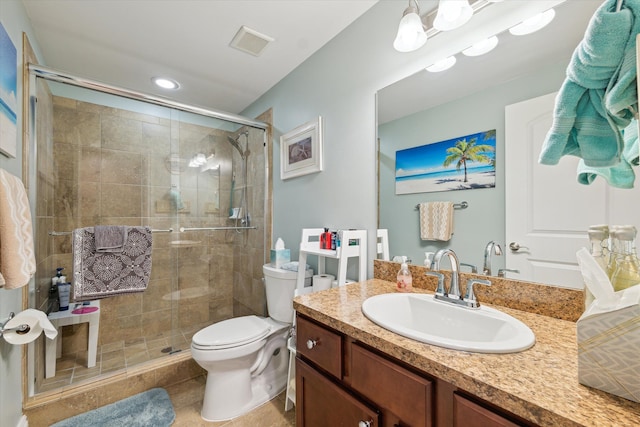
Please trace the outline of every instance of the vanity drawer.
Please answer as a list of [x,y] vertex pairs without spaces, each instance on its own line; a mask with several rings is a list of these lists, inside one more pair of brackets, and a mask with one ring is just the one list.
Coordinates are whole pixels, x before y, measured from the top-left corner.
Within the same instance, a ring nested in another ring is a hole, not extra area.
[[325,371],[337,378],[341,380],[342,374],[342,337],[338,334],[325,328],[302,317],[298,316],[296,330],[296,351]]
[[433,425],[433,381],[424,378],[376,354],[357,344],[352,344],[351,349],[351,360],[350,371],[351,387],[369,399],[380,408],[384,418],[390,422],[385,424],[417,427],[422,426],[427,427]]

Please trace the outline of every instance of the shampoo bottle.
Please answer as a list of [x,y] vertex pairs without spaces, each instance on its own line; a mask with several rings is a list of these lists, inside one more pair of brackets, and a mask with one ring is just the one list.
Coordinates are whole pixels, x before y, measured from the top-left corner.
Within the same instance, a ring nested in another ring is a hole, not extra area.
[[398,291],[403,292],[412,292],[412,276],[410,271],[406,262],[403,262],[399,271],[397,275],[397,285]]
[[69,309],[69,303],[70,295],[71,283],[59,283],[57,287],[58,287],[58,292],[60,308],[58,309],[61,311],[65,311]]

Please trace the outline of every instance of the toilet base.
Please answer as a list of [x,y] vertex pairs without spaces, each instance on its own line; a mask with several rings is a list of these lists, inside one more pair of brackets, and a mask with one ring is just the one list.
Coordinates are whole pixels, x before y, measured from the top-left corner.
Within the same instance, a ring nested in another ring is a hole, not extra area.
[[[223,411],[221,408],[216,408],[205,390],[204,402],[201,414],[202,419],[209,422],[214,422],[227,421],[245,414],[278,396],[282,392],[285,390],[287,376],[286,365],[274,360],[277,364],[272,369],[268,368],[259,376],[251,380],[251,398],[247,403],[238,408],[230,408],[226,406]],[[215,376],[208,375],[207,382],[216,380]],[[278,354],[277,358],[281,358]]]

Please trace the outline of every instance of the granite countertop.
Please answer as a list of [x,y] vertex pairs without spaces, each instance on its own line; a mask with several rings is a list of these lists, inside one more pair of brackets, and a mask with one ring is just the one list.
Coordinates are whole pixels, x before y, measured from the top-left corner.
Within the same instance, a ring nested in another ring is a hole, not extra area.
[[[497,306],[493,306],[527,324],[536,335],[536,344],[526,351],[509,354],[483,354],[452,350],[415,341],[388,331],[368,320],[361,312],[361,304],[368,297],[384,293],[395,292],[395,284],[378,278],[316,293],[299,296],[294,299],[295,310],[433,376],[437,377],[525,419],[543,426],[640,426],[640,404],[579,384],[578,379],[576,326],[574,322]],[[429,293],[421,289],[413,289],[417,292]]]

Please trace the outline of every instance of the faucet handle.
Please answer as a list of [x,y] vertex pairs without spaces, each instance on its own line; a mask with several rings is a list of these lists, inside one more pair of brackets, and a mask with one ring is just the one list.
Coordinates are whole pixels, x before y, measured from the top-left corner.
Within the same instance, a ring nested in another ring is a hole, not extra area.
[[431,276],[439,278],[438,279],[437,287],[435,293],[438,295],[445,295],[444,284],[444,274],[439,272],[431,271],[427,271],[424,275]]
[[476,300],[473,288],[473,284],[482,284],[488,286],[492,285],[489,280],[472,278],[467,280],[466,293],[464,300],[470,308],[479,308],[480,304]]
[[497,275],[497,276],[502,278],[506,278],[506,272],[520,273],[521,272],[517,269],[510,269],[504,268],[506,269],[499,269]]
[[477,271],[477,266],[472,264],[466,263],[461,262],[460,264],[461,268],[463,266],[468,267],[471,269],[471,273],[474,274],[476,274],[478,270]]

